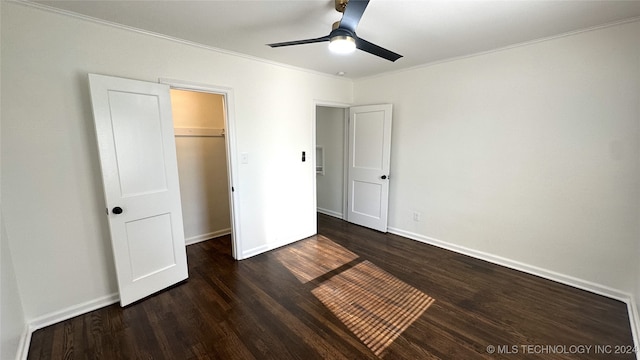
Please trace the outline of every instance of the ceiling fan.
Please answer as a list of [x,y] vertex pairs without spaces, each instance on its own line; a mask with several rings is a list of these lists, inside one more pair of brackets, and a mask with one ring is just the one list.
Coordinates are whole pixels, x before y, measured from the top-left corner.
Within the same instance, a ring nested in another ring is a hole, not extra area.
[[396,53],[369,42],[357,36],[355,30],[370,0],[335,0],[335,9],[343,14],[342,19],[333,24],[333,28],[329,35],[317,38],[284,42],[268,44],[272,48],[330,41],[329,47],[331,51],[339,53],[346,53],[354,51],[356,48],[369,53],[393,62],[402,57],[402,55]]

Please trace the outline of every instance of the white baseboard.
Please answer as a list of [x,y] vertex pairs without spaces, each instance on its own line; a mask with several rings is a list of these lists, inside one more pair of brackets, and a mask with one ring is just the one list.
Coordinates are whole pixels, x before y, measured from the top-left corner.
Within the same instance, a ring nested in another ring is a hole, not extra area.
[[272,248],[268,245],[261,245],[263,246],[256,247],[242,252],[241,257],[237,260],[242,260],[261,254],[270,250]]
[[[630,324],[634,341],[634,345],[635,349],[640,349],[640,315],[638,312],[637,303],[635,297],[631,296],[627,304],[629,314]],[[636,359],[640,360],[640,351],[636,351]]]
[[74,317],[116,303],[120,300],[118,293],[112,293],[112,294],[105,296],[79,304],[54,312],[32,319],[28,322],[33,332],[34,331]]
[[320,208],[318,206],[317,211],[317,212],[323,214],[341,219],[343,219],[343,213],[338,212],[331,210]]
[[629,300],[630,294],[621,291],[610,287],[542,268],[488,253],[472,249],[422,235],[391,227],[387,230],[391,233],[421,242],[449,250],[513,269],[521,271],[587,291],[625,302]]
[[31,335],[33,331],[31,330],[29,325],[25,324],[24,332],[22,332],[20,340],[18,346],[17,353],[15,359],[18,360],[26,360],[28,356],[28,352],[30,345]]
[[[389,227],[388,232],[417,241],[462,254],[502,266],[524,272],[590,292],[624,302],[627,305],[629,318],[635,348],[640,350],[640,316],[635,299],[631,294],[606,286],[534,266],[484,252],[472,249],[433,238],[396,228]],[[636,358],[640,360],[640,352],[636,352]]]
[[276,243],[268,244],[253,248],[243,252],[242,254],[242,258],[237,260],[243,260],[251,257],[256,256],[261,254],[290,244],[299,240],[295,240],[293,241],[281,241]]
[[[437,239],[391,227],[387,230],[394,234],[441,248],[445,249],[534,275],[584,290],[621,301],[627,305],[631,329],[635,348],[640,350],[640,314],[634,297],[630,294],[605,286],[516,261],[465,247],[445,242]],[[32,333],[42,328],[115,303],[119,301],[119,294],[115,293],[35,318],[29,321],[21,337],[16,359],[21,360],[27,359]],[[264,245],[245,251],[242,255],[242,260],[289,244],[296,241],[285,241],[272,244]],[[218,232],[202,235],[205,239],[195,241],[190,243],[195,243],[216,237],[210,234],[226,235],[230,232],[230,228],[228,233]],[[640,360],[640,352],[636,352],[636,358]]]
[[244,251],[241,256],[238,260],[243,260],[266,252],[288,245],[315,235],[316,234],[308,234],[302,233],[295,236],[291,236],[289,240],[277,240],[271,243],[260,246]]
[[79,304],[54,312],[30,320],[24,333],[20,343],[20,347],[18,351],[17,358],[22,360],[27,358],[30,343],[33,332],[43,328],[68,319],[111,305],[119,301],[119,293],[114,293],[106,296]]
[[231,234],[231,227],[226,229],[219,230],[205,234],[195,236],[191,237],[185,239],[185,243],[186,245],[190,245],[211,239]]

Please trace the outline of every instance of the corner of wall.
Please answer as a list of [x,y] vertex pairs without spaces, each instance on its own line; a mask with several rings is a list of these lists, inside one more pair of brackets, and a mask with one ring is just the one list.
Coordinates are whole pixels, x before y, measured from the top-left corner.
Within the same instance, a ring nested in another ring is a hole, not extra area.
[[29,331],[27,322],[25,318],[17,282],[13,268],[13,264],[3,219],[0,212],[0,256],[1,260],[0,273],[0,309],[1,327],[0,358],[5,359],[16,358],[21,359],[20,355],[23,351],[24,343],[27,342],[27,349],[28,345]]
[[[631,295],[629,300],[627,304],[628,305],[628,309],[630,321],[630,326],[633,334],[634,346],[636,350],[636,358],[640,360],[640,314],[638,311],[638,299],[640,299],[640,262],[638,262],[637,267],[635,279],[635,293]],[[638,258],[640,258],[640,238],[637,243],[637,248]]]
[[632,333],[634,344],[634,349],[636,349],[636,359],[640,360],[640,314],[638,313],[637,300],[636,302],[637,297],[632,295],[628,298],[627,304],[629,316],[630,325]]
[[[9,240],[6,231],[2,214],[2,203],[0,194],[0,320],[0,358],[5,359],[15,358],[16,359],[26,359],[28,351],[30,336],[31,333],[22,308],[22,301],[19,292],[18,285],[14,270],[12,258],[9,247]],[[0,0],[0,28],[2,23],[2,12],[5,2]],[[0,129],[2,126],[2,114],[0,110]],[[0,69],[2,68],[1,63],[2,55],[0,51]],[[1,102],[1,89],[0,92],[0,109],[2,109]],[[0,30],[0,39],[2,38],[2,34]],[[0,70],[0,85],[1,83],[1,72]]]
[[[36,331],[43,328],[79,315],[84,314],[115,303],[119,301],[119,295],[115,293],[79,304],[51,313],[39,317],[34,319],[29,319],[25,324],[24,328],[17,344],[15,360],[27,360],[32,334]],[[1,359],[5,359],[4,355]]]
[[18,360],[25,360],[28,358],[28,354],[30,345],[31,337],[34,331],[35,331],[32,327],[27,324],[21,335],[16,354],[15,359]]

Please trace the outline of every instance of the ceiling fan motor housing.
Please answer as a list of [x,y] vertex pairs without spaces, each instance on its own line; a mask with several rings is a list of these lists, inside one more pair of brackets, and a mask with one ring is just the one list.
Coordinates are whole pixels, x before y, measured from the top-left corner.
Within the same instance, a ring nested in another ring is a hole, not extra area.
[[344,12],[348,2],[348,0],[335,0],[335,10],[342,13]]
[[344,28],[343,28],[335,28],[337,29],[333,29],[329,35],[330,38],[332,39],[339,36],[344,37],[349,37],[355,39],[357,38],[356,33]]

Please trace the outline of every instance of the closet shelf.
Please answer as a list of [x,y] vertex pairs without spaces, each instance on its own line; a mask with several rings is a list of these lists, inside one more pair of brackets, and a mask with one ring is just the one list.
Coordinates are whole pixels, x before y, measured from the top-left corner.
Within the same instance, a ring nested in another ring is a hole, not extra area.
[[174,133],[176,137],[221,137],[225,136],[225,129],[201,128],[174,128]]

